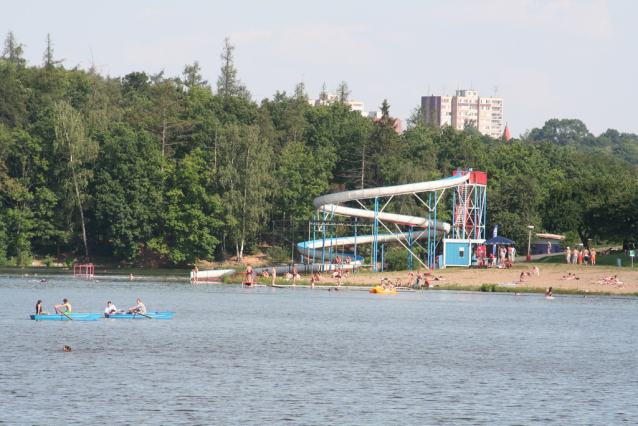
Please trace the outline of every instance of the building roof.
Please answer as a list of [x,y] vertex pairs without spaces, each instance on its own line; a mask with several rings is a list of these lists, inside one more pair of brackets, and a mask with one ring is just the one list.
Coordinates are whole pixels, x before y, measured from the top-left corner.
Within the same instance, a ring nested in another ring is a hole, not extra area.
[[545,239],[552,239],[561,240],[567,238],[563,235],[559,235],[546,233],[542,234],[538,233],[540,234],[536,234],[537,239],[538,238]]
[[511,138],[509,130],[507,123],[506,124],[504,132],[504,135],[503,135],[506,141],[509,141]]

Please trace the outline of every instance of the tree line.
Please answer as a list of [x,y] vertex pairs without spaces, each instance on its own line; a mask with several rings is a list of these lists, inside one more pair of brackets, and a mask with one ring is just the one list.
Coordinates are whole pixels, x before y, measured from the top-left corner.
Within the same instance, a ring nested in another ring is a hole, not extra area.
[[[255,102],[233,63],[234,45],[224,39],[219,77],[214,88],[203,77],[198,61],[184,67],[181,77],[135,72],[116,78],[102,75],[95,67],[65,69],[64,62],[55,58],[52,40],[47,36],[42,64],[29,66],[23,56],[23,47],[9,31],[0,62],[0,264],[25,264],[34,256],[106,257],[133,262],[145,255],[159,256],[164,264],[178,266],[252,252],[274,218],[312,218],[314,198],[327,192],[419,182],[450,176],[453,170],[471,168],[489,173],[487,226],[499,224],[500,234],[518,241],[520,250],[525,250],[528,224],[547,232],[568,234],[572,240],[608,242],[634,238],[636,231],[638,136],[609,130],[595,138],[579,120],[552,120],[508,142],[481,135],[472,127],[462,131],[425,124],[420,108],[414,110],[402,135],[397,133],[387,100],[381,105],[382,117],[376,121],[358,114],[345,103],[351,93],[346,83],[339,84],[338,101],[311,107],[304,83],[297,84],[290,93],[277,91],[272,97]],[[388,211],[419,215],[424,211],[417,199],[399,197],[388,205]],[[441,219],[451,219],[451,200],[438,212]]]

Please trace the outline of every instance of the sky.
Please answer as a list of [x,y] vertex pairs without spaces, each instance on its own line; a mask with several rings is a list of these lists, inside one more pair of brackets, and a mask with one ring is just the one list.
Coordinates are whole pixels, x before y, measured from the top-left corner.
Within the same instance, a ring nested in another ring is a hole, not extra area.
[[595,136],[610,128],[629,133],[638,133],[638,121],[635,116],[638,87],[636,80],[638,33],[638,0],[401,0],[393,1],[323,0],[319,2],[294,1],[134,0],[89,1],[83,0],[3,0],[0,4],[0,37],[12,31],[24,50],[28,65],[41,65],[47,34],[51,34],[56,59],[64,59],[64,67],[88,69],[93,62],[104,76],[122,77],[131,72],[157,73],[164,70],[166,76],[181,76],[184,66],[199,61],[204,78],[215,87],[221,63],[219,58],[225,36],[235,47],[235,62],[240,80],[246,84],[256,102],[272,97],[278,91],[292,93],[296,84],[303,81],[311,98],[317,98],[324,82],[330,91],[345,81],[351,90],[351,98],[365,103],[366,111],[378,110],[384,99],[388,99],[391,115],[406,120],[425,95],[453,95],[456,88],[476,89],[480,96],[496,96],[504,98],[504,116],[513,137],[544,124],[548,119],[581,119]]

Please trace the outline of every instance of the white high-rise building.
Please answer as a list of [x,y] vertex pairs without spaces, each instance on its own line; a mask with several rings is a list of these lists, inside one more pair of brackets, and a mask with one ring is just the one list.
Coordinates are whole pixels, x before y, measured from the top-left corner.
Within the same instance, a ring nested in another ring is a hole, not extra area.
[[480,97],[476,90],[457,90],[454,96],[423,96],[421,102],[424,112],[424,120],[428,123],[434,120],[438,126],[449,125],[460,131],[471,124],[482,134],[497,138],[503,136],[503,99],[492,97]]

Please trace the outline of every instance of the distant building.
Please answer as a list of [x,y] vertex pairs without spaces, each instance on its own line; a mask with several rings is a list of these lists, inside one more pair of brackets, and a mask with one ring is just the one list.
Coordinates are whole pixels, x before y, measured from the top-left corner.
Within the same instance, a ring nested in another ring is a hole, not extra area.
[[[360,113],[363,117],[367,117],[375,120],[379,120],[382,115],[381,111],[365,111],[364,102],[353,100],[351,100],[346,103],[351,106],[350,107],[352,111],[356,111]],[[327,93],[325,99],[308,99],[309,105],[314,106],[329,105],[335,102],[338,102],[338,96],[334,94]],[[394,128],[400,135],[402,132],[402,119],[394,118],[395,122]]]
[[429,123],[433,122],[440,126],[449,125],[458,130],[462,130],[469,126],[473,126],[482,134],[496,138],[503,137],[503,99],[492,97],[479,97],[477,91],[471,90],[457,90],[455,96],[425,96],[421,98],[421,102],[425,122]]
[[364,110],[364,102],[356,101],[357,100],[352,100],[347,103],[351,106],[351,110],[360,112],[361,115],[365,117],[367,114]]

